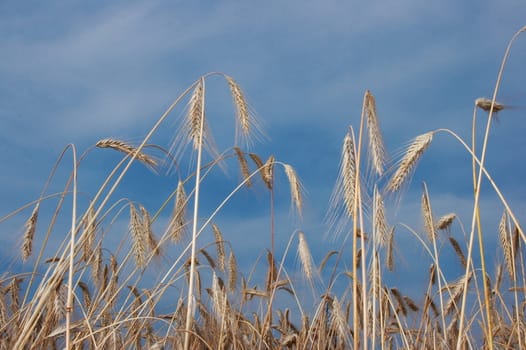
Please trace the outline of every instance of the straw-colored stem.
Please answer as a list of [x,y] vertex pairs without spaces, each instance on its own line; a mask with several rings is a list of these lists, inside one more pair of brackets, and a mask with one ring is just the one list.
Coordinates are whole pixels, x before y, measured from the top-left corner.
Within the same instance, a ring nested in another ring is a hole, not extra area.
[[[360,244],[364,252],[365,250],[364,234],[362,234],[358,238],[358,229],[363,228],[363,224],[361,198],[360,174],[361,152],[362,140],[364,125],[365,114],[367,98],[367,92],[363,100],[362,110],[361,114],[357,148],[356,153],[356,165],[354,191],[355,195],[353,209],[353,245],[352,250],[353,272],[353,344],[355,349],[361,348],[367,350],[367,329],[368,325],[367,318],[367,298],[364,294],[361,299],[363,305],[361,307],[363,315],[363,340],[360,348],[360,323],[358,311],[358,265],[357,261],[358,251],[358,239],[360,239]],[[366,273],[362,271],[362,288],[365,294],[366,286]],[[361,257],[361,264],[364,270],[366,269],[365,262],[365,251]]]
[[[488,349],[493,350],[493,335],[490,305],[490,293],[488,283],[486,278],[487,274],[483,241],[482,234],[482,229],[480,215],[480,209],[478,205],[474,208],[476,219],[476,226],[478,237],[481,266],[483,278],[484,301],[486,318],[486,333],[488,337]],[[476,155],[476,125],[477,103],[475,103],[472,120],[472,153]],[[476,177],[477,165],[474,158],[472,156],[472,166],[473,186],[474,196],[477,192],[477,179]]]
[[[471,261],[476,221],[477,216],[476,214],[479,203],[481,182],[483,173],[482,169],[485,161],[490,129],[494,110],[493,107],[494,106],[504,70],[512,45],[515,40],[522,32],[526,31],[526,25],[513,35],[506,49],[499,71],[492,98],[492,106],[488,115],[487,123],[486,125],[480,160],[480,167],[478,173],[475,190],[474,199],[474,207],[473,211],[471,229],[468,247],[467,261]],[[462,346],[462,340],[464,337],[464,322],[467,298],[468,280],[470,265],[467,264],[465,275],[459,324],[459,330],[456,348],[460,350]],[[487,276],[483,276],[484,280]]]
[[187,306],[185,330],[184,350],[188,350],[190,342],[190,330],[193,318],[194,303],[193,299],[194,279],[196,265],[195,263],[197,240],[197,230],[199,201],[199,196],[202,154],[202,148],[205,116],[204,115],[204,78],[201,78],[201,82],[203,91],[203,95],[201,101],[201,107],[200,130],[197,137],[197,144],[198,148],[195,183],[194,200],[193,222],[192,227],[191,256],[190,254],[190,268],[189,283],[187,301]]
[[66,349],[69,350],[71,347],[71,318],[73,306],[73,282],[74,268],[75,246],[76,222],[77,193],[77,160],[76,149],[74,145],[71,145],[71,147],[73,158],[73,184],[72,207],[71,235],[70,242],[69,274],[68,278],[66,312]]

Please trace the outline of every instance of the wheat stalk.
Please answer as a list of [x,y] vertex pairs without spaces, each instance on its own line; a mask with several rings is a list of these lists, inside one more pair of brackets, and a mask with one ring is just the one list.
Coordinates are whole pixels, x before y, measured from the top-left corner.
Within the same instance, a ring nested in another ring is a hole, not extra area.
[[414,169],[418,161],[421,157],[432,141],[433,135],[433,131],[417,136],[408,148],[400,163],[400,165],[390,180],[387,185],[387,190],[393,192],[398,191],[408,178]]

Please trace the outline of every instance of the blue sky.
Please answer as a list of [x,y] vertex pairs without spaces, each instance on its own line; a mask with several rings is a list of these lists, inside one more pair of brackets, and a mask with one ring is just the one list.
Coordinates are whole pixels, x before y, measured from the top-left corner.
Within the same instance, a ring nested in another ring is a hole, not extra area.
[[[526,24],[526,4],[521,1],[338,1],[268,1],[264,2],[162,1],[25,2],[5,0],[0,3],[0,160],[3,165],[0,175],[0,217],[37,197],[54,162],[65,145],[74,142],[81,151],[108,136],[138,143],[171,101],[202,74],[219,70],[237,79],[269,138],[251,149],[263,157],[273,154],[280,160],[294,166],[307,192],[303,223],[289,215],[288,188],[284,176],[278,196],[277,212],[279,243],[284,246],[294,229],[303,229],[318,258],[330,249],[325,249],[323,219],[338,170],[341,142],[350,123],[357,129],[363,93],[369,88],[376,98],[381,126],[388,149],[395,155],[408,140],[424,132],[440,127],[452,129],[468,140],[470,134],[472,109],[475,98],[491,95],[505,47],[514,32]],[[513,48],[498,99],[517,108],[503,112],[491,135],[487,166],[520,216],[526,208],[525,167],[521,157],[526,145],[524,139],[526,104],[525,70],[526,39],[520,37]],[[471,221],[470,180],[470,160],[459,145],[448,136],[438,136],[425,157],[403,199],[397,218],[420,230],[419,201],[422,180],[426,180],[437,216],[451,211],[459,213],[468,230]],[[247,257],[259,254],[269,238],[260,234],[247,240],[246,235],[268,223],[267,202],[263,189],[241,193],[238,200],[226,209],[221,224],[226,238],[236,242]],[[233,112],[227,85],[215,77],[207,84],[210,128],[221,149],[233,145]],[[174,176],[153,180],[152,175],[137,168],[123,186],[122,192],[154,209],[165,192],[174,188]],[[117,157],[98,150],[82,170],[87,186],[101,179]],[[5,223],[1,235],[3,256],[13,257],[25,216]],[[490,231],[494,229],[503,210],[489,190],[485,192],[480,203]],[[233,167],[227,180],[211,179],[211,189],[230,189],[239,178]],[[168,143],[175,126],[168,122],[157,140]],[[204,217],[216,202],[204,202]]]

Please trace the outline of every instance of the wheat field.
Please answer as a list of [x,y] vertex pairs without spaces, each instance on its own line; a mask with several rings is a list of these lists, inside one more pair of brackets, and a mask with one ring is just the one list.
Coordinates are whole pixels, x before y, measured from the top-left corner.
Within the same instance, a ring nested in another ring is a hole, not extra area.
[[[472,138],[466,141],[449,129],[431,130],[414,137],[400,155],[390,158],[382,134],[374,94],[366,89],[358,125],[350,125],[341,142],[341,159],[326,217],[327,234],[342,243],[342,249],[323,252],[323,259],[315,259],[309,247],[308,236],[300,230],[291,233],[286,247],[277,246],[275,234],[275,191],[286,183],[294,216],[301,219],[306,198],[300,176],[292,164],[283,163],[277,155],[254,154],[249,148],[262,132],[238,82],[226,74],[214,72],[202,76],[177,97],[138,144],[104,137],[80,154],[74,145],[66,146],[38,198],[0,219],[1,224],[25,214],[26,218],[19,254],[28,270],[4,272],[0,280],[0,349],[479,349],[526,349],[526,306],[525,235],[518,217],[485,167],[489,133],[496,113],[505,113],[506,106],[497,101],[500,79],[514,41],[526,30],[525,26],[512,37],[505,54],[492,97],[474,100]],[[462,147],[472,163],[473,216],[463,219],[463,238],[451,234],[460,219],[455,212],[438,215],[433,211],[433,198],[424,182],[420,202],[423,230],[389,223],[389,210],[404,203],[403,192],[411,183],[411,176],[436,138],[446,138]],[[250,266],[240,266],[231,240],[216,221],[230,201],[248,187],[270,197],[270,232],[257,233],[268,236],[268,247],[262,248]],[[221,78],[232,97],[236,139],[230,148],[218,151],[206,119],[206,81]],[[398,273],[394,265],[398,255],[408,254],[395,241],[401,230],[408,231],[424,253],[428,262],[428,274],[412,277],[426,286],[417,299],[402,285],[391,285],[389,276]],[[151,212],[141,199],[117,191],[133,167],[142,166],[157,177],[169,172],[177,175],[177,183]],[[490,269],[485,251],[489,247],[479,211],[482,182],[485,190],[495,192],[502,213],[497,232],[500,262]],[[120,156],[95,193],[84,193],[78,182],[86,158],[102,150]],[[241,179],[210,213],[199,210],[211,187],[205,187],[210,178],[223,175],[222,168],[236,169]],[[185,111],[171,144],[156,145],[150,141],[177,109]],[[58,165],[72,158],[70,176],[60,192],[53,192],[48,188]],[[444,268],[448,253],[454,252],[457,275]],[[193,168],[185,173],[181,158],[190,157]],[[298,259],[297,270],[292,272],[288,259]],[[484,129],[484,140],[475,140],[476,130]],[[69,219],[66,233],[57,222]],[[56,247],[50,237],[64,237]],[[125,218],[124,230],[118,223]]]

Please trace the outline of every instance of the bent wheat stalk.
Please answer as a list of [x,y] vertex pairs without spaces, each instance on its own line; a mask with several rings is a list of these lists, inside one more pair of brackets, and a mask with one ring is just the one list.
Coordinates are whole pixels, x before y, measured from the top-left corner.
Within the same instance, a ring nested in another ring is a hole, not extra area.
[[[475,188],[474,201],[474,207],[473,211],[471,229],[468,248],[467,260],[471,261],[477,213],[477,209],[478,209],[483,170],[482,170],[485,160],[491,124],[495,103],[500,86],[503,72],[513,44],[516,39],[526,30],[526,26],[524,26],[513,35],[506,49],[498,74],[492,98],[492,107],[489,111],[485,132],[480,159],[480,165]],[[466,268],[462,298],[462,303],[459,322],[459,335],[456,346],[457,350],[461,350],[464,330],[464,322],[466,306],[468,281],[468,275],[471,273],[469,263]],[[490,349],[494,348],[491,342],[489,345]]]

